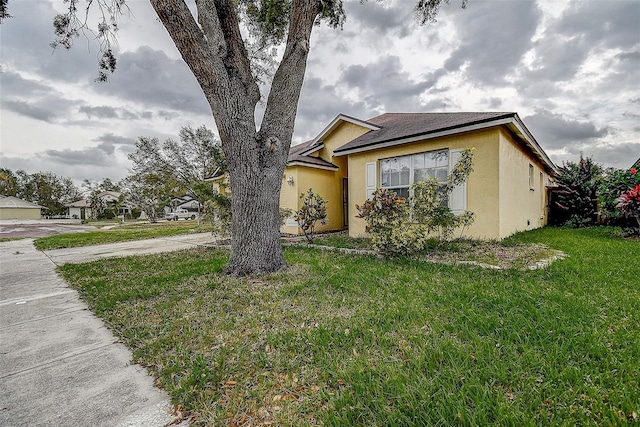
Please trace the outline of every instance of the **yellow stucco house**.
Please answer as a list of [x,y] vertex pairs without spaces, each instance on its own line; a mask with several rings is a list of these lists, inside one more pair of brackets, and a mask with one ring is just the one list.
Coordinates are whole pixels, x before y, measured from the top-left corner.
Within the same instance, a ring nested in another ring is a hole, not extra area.
[[[465,234],[470,237],[486,239],[501,239],[516,232],[541,227],[547,224],[547,187],[555,166],[516,113],[472,113],[387,113],[365,121],[340,114],[314,139],[292,147],[283,177],[280,206],[295,210],[300,207],[300,194],[310,188],[328,201],[328,222],[318,230],[348,230],[350,236],[356,237],[365,235],[365,222],[357,217],[356,204],[361,205],[378,187],[392,189],[405,198],[409,195],[411,183],[432,176],[444,180],[464,148],[474,147],[473,171],[464,186],[457,187],[451,195],[449,205],[454,212],[471,211],[477,215],[475,221]],[[301,233],[294,219],[289,219],[281,231],[296,234]]]

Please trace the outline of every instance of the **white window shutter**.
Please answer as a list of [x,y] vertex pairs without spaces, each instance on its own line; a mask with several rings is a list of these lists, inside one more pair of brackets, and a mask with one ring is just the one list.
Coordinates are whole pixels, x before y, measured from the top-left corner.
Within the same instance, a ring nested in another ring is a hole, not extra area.
[[[465,182],[463,185],[455,186],[449,197],[449,206],[453,213],[457,215],[463,213],[467,208],[467,186]],[[450,150],[449,155],[449,172],[451,172],[455,166],[461,155],[462,150],[456,149],[458,150]]]
[[376,162],[366,163],[366,198],[371,199],[377,187],[377,179]]

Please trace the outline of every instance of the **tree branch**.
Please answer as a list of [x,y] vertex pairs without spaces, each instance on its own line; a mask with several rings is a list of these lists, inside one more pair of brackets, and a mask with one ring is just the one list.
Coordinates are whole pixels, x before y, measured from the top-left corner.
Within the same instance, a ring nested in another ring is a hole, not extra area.
[[232,0],[197,0],[198,12],[198,20],[203,29],[209,44],[213,48],[217,49],[217,54],[223,61],[228,74],[231,79],[237,78],[252,102],[257,103],[260,97],[259,89],[253,77],[247,51],[240,30],[236,8]]
[[[203,32],[196,22],[184,0],[150,0],[152,6],[171,37],[184,60],[191,70],[207,97],[214,92],[221,98],[229,95],[228,90],[228,83],[226,73],[221,73],[223,68],[221,59],[214,54]],[[209,99],[210,104],[218,100]],[[210,33],[214,30],[210,28]]]
[[[274,145],[283,156],[288,154],[295,121],[297,106],[305,74],[311,33],[315,22],[322,9],[321,1],[314,0],[294,0],[291,7],[290,21],[286,46],[283,58],[274,76],[259,136],[270,144],[270,152]],[[275,142],[274,138],[281,139]]]

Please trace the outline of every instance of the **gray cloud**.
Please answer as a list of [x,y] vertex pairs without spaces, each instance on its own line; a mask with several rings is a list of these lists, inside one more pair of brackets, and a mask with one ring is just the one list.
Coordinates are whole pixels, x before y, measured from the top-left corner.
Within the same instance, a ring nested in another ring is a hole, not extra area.
[[299,142],[313,138],[339,113],[343,113],[360,118],[366,118],[369,113],[364,103],[362,101],[354,103],[346,101],[336,86],[325,84],[322,80],[318,78],[309,77],[305,79],[298,107],[298,113],[295,128],[295,135]]
[[112,144],[107,143],[103,143],[95,147],[91,147],[78,150],[69,149],[59,150],[47,150],[37,155],[41,159],[63,165],[74,166],[80,165],[93,166],[103,166],[114,161],[113,155],[115,150]]
[[119,116],[116,109],[112,107],[104,106],[94,107],[86,106],[82,106],[78,109],[80,113],[85,113],[89,119],[94,117],[99,118],[119,118]]
[[118,145],[135,145],[137,139],[116,135],[113,133],[105,133],[96,138],[93,139],[93,141],[113,144]]
[[568,147],[571,151],[571,147],[581,146],[585,144],[594,144],[611,133],[612,129],[607,127],[599,129],[592,123],[563,118],[563,116],[544,110],[523,118],[523,120],[544,149],[554,149]]
[[391,5],[383,5],[372,2],[367,4],[363,3],[349,2],[343,5],[349,22],[354,21],[368,31],[372,31],[378,34],[397,36],[403,38],[410,34],[411,27],[416,26],[415,21],[412,16],[412,7],[406,7],[407,3],[398,2]]
[[51,109],[44,108],[29,102],[13,100],[5,100],[3,99],[1,104],[3,109],[9,110],[21,115],[41,121],[50,123],[54,122],[57,116]]
[[444,68],[448,71],[457,71],[467,63],[466,75],[468,79],[486,85],[503,85],[505,75],[513,72],[523,56],[532,46],[531,40],[537,29],[541,18],[541,13],[535,2],[529,1],[487,2],[476,2],[470,1],[465,12],[447,15],[454,20],[457,31],[457,37],[461,42],[460,47],[454,51],[446,62]]
[[593,158],[597,163],[605,165],[607,167],[613,167],[621,169],[628,169],[637,160],[640,155],[640,143],[634,143],[623,143],[583,144],[579,143],[573,144],[567,146],[567,154],[555,155],[550,156],[558,165],[563,161],[577,161],[581,155]]
[[350,88],[357,88],[364,94],[363,98],[364,102],[370,109],[390,112],[401,111],[415,111],[422,108],[420,101],[420,95],[429,88],[430,81],[413,81],[407,72],[402,71],[402,63],[400,58],[396,56],[385,56],[379,58],[376,62],[366,65],[351,65],[343,73],[337,84],[344,84]]
[[609,48],[621,48],[638,43],[638,18],[640,14],[640,4],[636,1],[623,1],[609,0],[605,2],[585,1],[568,2],[568,7],[557,22],[549,28],[548,35],[560,34],[570,37],[583,37],[591,46],[600,45]]
[[103,94],[115,95],[144,104],[148,109],[150,105],[167,109],[209,115],[210,109],[200,88],[184,61],[171,59],[163,52],[146,46],[138,48],[135,52],[125,52],[118,59],[118,68],[108,84],[95,84],[95,90]]
[[9,71],[0,73],[0,83],[2,86],[2,98],[13,97],[42,97],[55,90],[50,86],[34,80],[24,78],[20,73]]

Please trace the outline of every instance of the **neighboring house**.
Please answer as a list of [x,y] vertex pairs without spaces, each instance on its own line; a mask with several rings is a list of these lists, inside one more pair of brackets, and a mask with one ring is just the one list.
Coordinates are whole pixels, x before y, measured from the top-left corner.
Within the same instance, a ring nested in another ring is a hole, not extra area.
[[185,209],[189,211],[196,212],[202,209],[202,207],[197,200],[193,199],[191,196],[185,195],[180,197],[176,197],[172,199],[169,205],[164,208],[165,213],[173,212],[177,209]]
[[41,209],[47,209],[44,207],[13,196],[4,196],[0,195],[0,220],[16,219],[25,220],[39,220],[42,218],[41,213]]
[[[309,188],[328,201],[328,222],[319,230],[348,230],[350,236],[363,236],[365,232],[365,221],[357,217],[356,204],[361,205],[379,187],[395,190],[402,197],[409,196],[411,183],[429,177],[435,177],[444,181],[464,148],[474,147],[473,170],[466,184],[456,188],[450,196],[449,205],[454,212],[473,211],[476,215],[475,223],[464,234],[478,238],[504,238],[516,232],[541,227],[547,224],[547,188],[552,173],[556,167],[539,145],[516,113],[472,113],[388,113],[365,121],[340,114],[314,139],[291,148],[287,166],[283,176],[280,206],[297,210],[300,206],[299,196]],[[295,220],[289,219],[281,231],[289,233],[300,233]]]
[[230,185],[228,172],[223,174],[212,177],[206,178],[203,181],[211,183],[214,192],[218,194],[230,194]]
[[[68,209],[68,217],[70,218],[87,219],[92,217],[91,202],[87,199],[81,199],[65,205]],[[112,204],[118,201],[122,193],[114,191],[105,191],[98,194],[106,206],[107,205]],[[131,206],[125,203],[121,207],[119,214],[126,214],[131,212]]]

